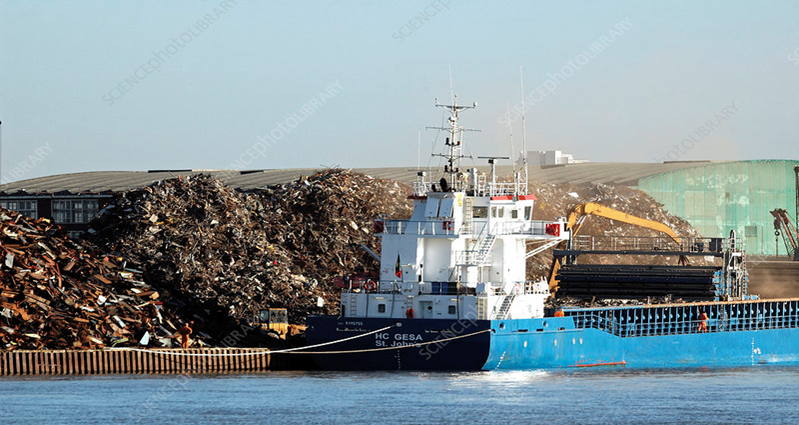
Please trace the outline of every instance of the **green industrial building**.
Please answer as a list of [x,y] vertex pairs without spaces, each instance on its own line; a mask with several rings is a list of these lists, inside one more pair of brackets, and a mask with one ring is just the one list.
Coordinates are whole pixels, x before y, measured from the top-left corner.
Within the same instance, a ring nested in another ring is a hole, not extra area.
[[777,208],[785,209],[794,220],[797,202],[797,179],[794,168],[799,162],[786,160],[754,160],[744,161],[709,163],[653,175],[639,179],[637,186],[663,204],[668,211],[687,220],[704,236],[719,236],[728,234],[731,229],[735,229],[737,235],[745,238],[747,251],[752,254],[762,254],[773,255],[786,253],[782,238],[776,239],[773,216],[769,212]]
[[782,238],[775,240],[774,218],[769,212],[778,208],[785,209],[795,224],[799,181],[794,169],[799,165],[798,160],[749,160],[745,161],[684,161],[660,163],[587,163],[531,169],[530,177],[531,181],[542,181],[577,184],[600,183],[618,186],[623,185],[641,189],[663,205],[671,214],[684,218],[705,237],[720,237],[729,235],[730,230],[735,230],[738,237],[745,238],[747,253],[763,255],[786,255],[786,250]]

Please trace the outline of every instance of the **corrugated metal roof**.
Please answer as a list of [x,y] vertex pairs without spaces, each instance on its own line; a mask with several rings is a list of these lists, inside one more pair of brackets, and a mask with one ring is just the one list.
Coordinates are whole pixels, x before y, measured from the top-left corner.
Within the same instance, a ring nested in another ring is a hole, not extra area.
[[[79,193],[87,192],[96,193],[125,191],[146,186],[161,180],[190,175],[209,174],[224,181],[232,187],[244,190],[258,188],[290,181],[313,174],[318,169],[304,168],[298,169],[236,170],[201,170],[107,171],[88,172],[54,175],[8,183],[0,186],[0,194],[9,195],[22,191],[29,193],[56,193],[60,192]],[[530,181],[579,184],[584,183],[601,183],[619,185],[637,185],[638,179],[680,169],[707,165],[709,162],[680,162],[678,163],[586,163],[547,167],[530,167]],[[416,170],[411,167],[394,167],[390,168],[357,168],[352,170],[379,178],[391,179],[406,183],[410,183],[416,180]],[[512,166],[497,166],[498,175],[510,175]],[[488,172],[488,166],[478,167],[483,172]]]
[[600,183],[616,185],[636,186],[639,179],[654,175],[681,169],[704,166],[712,163],[706,161],[700,162],[651,163],[591,163],[573,164],[531,169],[529,176],[531,181],[544,181],[554,183],[569,183],[573,184],[594,183]]

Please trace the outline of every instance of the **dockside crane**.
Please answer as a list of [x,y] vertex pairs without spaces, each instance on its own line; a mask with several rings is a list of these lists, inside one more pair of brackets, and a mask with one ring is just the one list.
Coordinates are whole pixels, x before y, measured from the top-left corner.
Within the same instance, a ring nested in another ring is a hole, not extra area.
[[[778,241],[781,235],[788,255],[793,261],[799,261],[799,232],[785,209],[778,209],[769,212],[775,217],[774,223],[775,235]],[[795,176],[796,196],[796,207],[795,218],[799,221],[799,164],[794,167]]]
[[776,238],[782,237],[784,243],[789,257],[794,261],[799,261],[799,233],[794,225],[785,209],[776,209],[770,212],[775,218],[774,222],[775,234]]

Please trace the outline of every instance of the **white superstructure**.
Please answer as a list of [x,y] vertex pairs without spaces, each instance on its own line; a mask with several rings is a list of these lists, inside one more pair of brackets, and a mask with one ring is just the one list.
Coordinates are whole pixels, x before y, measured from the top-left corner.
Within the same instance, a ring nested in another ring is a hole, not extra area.
[[[543,280],[535,282],[526,280],[526,258],[568,238],[564,220],[553,222],[532,220],[535,197],[527,193],[527,182],[516,175],[513,182],[498,182],[493,167],[496,158],[488,158],[493,168],[488,176],[474,169],[460,170],[462,128],[458,124],[458,112],[475,106],[442,105],[435,103],[450,110],[447,146],[445,177],[436,183],[425,182],[425,173],[420,173],[414,188],[412,217],[406,220],[375,220],[375,234],[383,239],[379,280],[350,285],[341,298],[342,315],[348,317],[376,317],[436,319],[502,319],[543,317],[544,298],[549,296],[548,283]],[[539,242],[533,251],[528,252],[529,241]]]

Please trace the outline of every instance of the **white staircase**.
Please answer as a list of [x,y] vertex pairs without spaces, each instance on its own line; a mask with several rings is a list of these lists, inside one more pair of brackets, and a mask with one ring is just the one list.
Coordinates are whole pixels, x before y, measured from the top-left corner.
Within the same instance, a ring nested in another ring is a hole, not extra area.
[[489,265],[491,261],[491,255],[494,244],[496,240],[496,236],[492,232],[488,231],[488,227],[486,225],[482,231],[478,240],[475,242],[473,250],[461,251],[458,258],[459,265],[476,265],[478,266]]
[[483,265],[490,261],[490,255],[492,251],[496,238],[494,234],[487,233],[479,240],[477,244],[477,248],[474,254],[474,262],[479,265]]
[[530,258],[562,242],[562,239],[553,239],[538,247],[526,253],[525,258]]
[[515,294],[510,294],[505,297],[496,315],[496,320],[502,320],[506,319],[510,310],[510,306],[511,306],[515,298]]

